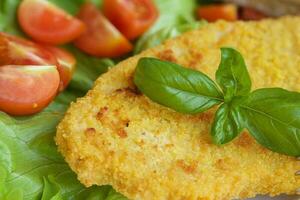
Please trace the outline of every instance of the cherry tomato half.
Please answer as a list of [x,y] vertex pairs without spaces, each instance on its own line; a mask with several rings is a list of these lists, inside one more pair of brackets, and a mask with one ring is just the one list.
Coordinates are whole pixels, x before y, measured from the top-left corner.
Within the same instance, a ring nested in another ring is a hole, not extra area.
[[232,4],[212,4],[210,5],[204,6],[200,6],[197,11],[198,17],[202,19],[204,19],[210,22],[212,22],[223,19],[224,20],[230,21],[234,21],[238,19],[238,10],[236,5]]
[[75,44],[78,48],[87,53],[93,55],[103,57],[115,57],[120,56],[131,51],[133,47],[129,41],[108,21],[94,5],[90,3],[87,3],[82,6],[78,16],[86,25],[87,29],[85,33],[77,39],[75,40]]
[[58,63],[54,55],[39,45],[24,39],[14,36],[3,33],[0,32],[0,65],[58,65]]
[[0,110],[8,113],[14,115],[27,115],[32,114],[38,112],[47,106],[52,100],[56,96],[60,80],[58,70],[57,72],[56,66],[25,66],[7,65],[0,67]]
[[243,7],[242,6],[241,11],[240,19],[245,20],[260,20],[268,17],[263,13],[259,11],[249,7]]
[[107,18],[117,27],[124,36],[131,40],[136,38],[142,34],[154,23],[158,16],[158,11],[155,6],[152,0],[104,0],[103,5],[104,13]]
[[0,33],[0,65],[56,65],[60,75],[61,79],[61,83],[59,89],[61,91],[66,88],[70,81],[72,77],[76,64],[76,60],[73,55],[65,50],[52,46],[43,46],[29,41],[21,38],[3,33]]
[[18,17],[20,25],[24,31],[31,37],[35,40],[41,42],[49,44],[62,44],[67,43],[73,40],[79,36],[84,32],[85,28],[84,24],[79,20],[70,15],[63,10],[45,0],[23,0],[20,5],[18,11]]
[[76,60],[74,56],[70,53],[67,51],[63,49],[51,46],[46,46],[45,48],[53,54],[56,58],[59,64],[57,68],[59,72],[61,79],[60,88],[59,86],[59,91],[61,91],[65,89],[71,80],[75,69],[76,64]]

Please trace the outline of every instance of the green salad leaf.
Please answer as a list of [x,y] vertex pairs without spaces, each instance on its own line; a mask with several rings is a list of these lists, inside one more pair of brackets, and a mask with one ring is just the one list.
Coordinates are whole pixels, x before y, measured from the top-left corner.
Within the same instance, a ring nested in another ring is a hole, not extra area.
[[195,17],[194,15],[197,4],[196,0],[183,0],[185,1],[179,0],[154,0],[159,10],[159,18],[153,26],[147,32],[143,37],[153,33],[167,26],[174,25],[189,23],[193,22],[195,21]]
[[167,39],[177,36],[182,33],[191,30],[196,29],[204,24],[204,22],[196,22],[194,14],[197,6],[197,0],[184,0],[186,1],[178,0],[155,0],[156,4],[159,9],[159,18],[153,26],[141,37],[137,40],[136,45],[134,49],[134,53],[136,54],[148,48],[153,47],[161,43]]
[[[13,117],[1,112],[0,115],[0,200],[33,200],[37,199],[52,200],[126,200],[127,198],[113,190],[111,186],[92,187],[86,188],[77,180],[75,173],[72,172],[67,164],[59,153],[53,139],[55,135],[57,125],[62,118],[70,102],[83,95],[91,88],[95,79],[101,74],[107,71],[108,68],[113,66],[117,60],[105,59],[101,59],[89,56],[83,53],[72,45],[63,46],[76,56],[77,62],[77,67],[74,75],[69,87],[52,102],[45,110],[38,114],[27,117]],[[160,12],[160,16],[157,22],[146,35],[152,34],[166,25],[177,24],[195,21],[192,12],[196,5],[194,0],[155,0]],[[21,0],[0,0],[0,31],[26,37],[19,27],[17,20],[17,8]],[[86,0],[49,0],[73,15],[77,13],[80,7]],[[102,0],[90,0],[97,5],[101,5]]]
[[[76,175],[72,172],[59,153],[53,139],[55,132],[55,127],[62,118],[67,107],[66,100],[73,101],[75,96],[69,94],[66,92],[57,97],[56,101],[51,104],[46,110],[36,115],[29,117],[13,118],[3,113],[0,113],[0,153],[1,157],[0,171],[5,171],[5,175],[0,194],[0,199],[6,199],[11,200],[11,194],[18,194],[20,199],[29,200],[33,200],[42,198],[43,200],[66,199],[76,199],[81,200],[90,195],[97,193],[102,193],[97,198],[111,200],[107,195],[103,195],[103,187],[98,187],[86,188],[76,180]],[[118,194],[109,186],[110,193]]]
[[84,95],[93,85],[94,84],[94,80],[96,80],[100,74],[104,73],[111,67],[115,64],[113,60],[109,59],[101,59],[84,54],[79,50],[70,44],[67,48],[72,54],[76,57],[77,61],[76,69],[69,86],[68,89],[70,90],[77,91],[80,96]]
[[62,200],[61,193],[60,194],[61,190],[59,185],[55,180],[55,178],[51,175],[50,175],[46,178],[45,176],[44,179],[44,187],[42,196],[41,200],[50,200],[48,199],[55,200]]
[[221,103],[223,98],[221,93],[213,81],[209,77],[202,73],[197,71],[185,68],[173,63],[152,58],[141,58],[138,63],[134,77],[134,82],[142,92],[154,101],[173,109],[179,112],[193,114],[201,112]]
[[17,20],[16,10],[18,5],[19,5],[19,0],[1,0],[0,3],[0,31],[10,33],[19,35],[23,35],[23,34],[19,27]]
[[207,24],[205,21],[199,21],[195,22],[181,24],[167,26],[151,34],[149,34],[143,37],[136,43],[134,51],[135,54],[139,53],[144,50],[150,48],[154,47],[162,43],[166,40],[180,35],[185,32],[198,29]]
[[[74,15],[78,13],[80,6],[86,1],[84,0],[74,0],[70,1],[62,0],[47,0],[50,2],[58,6],[69,13],[70,14]],[[103,1],[101,0],[96,0],[99,1]]]

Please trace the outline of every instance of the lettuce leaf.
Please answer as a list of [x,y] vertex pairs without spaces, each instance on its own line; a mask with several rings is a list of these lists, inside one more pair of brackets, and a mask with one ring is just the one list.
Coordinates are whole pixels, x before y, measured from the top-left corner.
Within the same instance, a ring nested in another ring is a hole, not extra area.
[[[62,118],[71,101],[75,101],[77,97],[82,96],[92,87],[95,79],[101,74],[107,71],[107,69],[115,64],[116,60],[95,58],[85,54],[71,45],[64,46],[75,55],[77,59],[77,68],[68,89],[62,93],[43,111],[35,115],[27,117],[12,117],[0,111],[0,200],[35,200],[39,199],[46,200],[127,200],[124,196],[118,193],[110,186],[94,186],[86,189],[78,180],[67,164],[59,153],[53,139],[55,135],[57,125]],[[194,0],[155,0],[160,10],[160,17],[157,23],[145,35],[150,34],[161,28],[167,24],[177,24],[180,22],[193,21],[193,16],[192,11],[195,5]],[[0,31],[18,35],[25,36],[18,25],[16,14],[17,7],[21,0],[0,0]],[[77,13],[80,6],[85,0],[48,0],[61,7],[71,14]],[[90,0],[97,5],[101,5],[102,0]]]
[[42,196],[41,200],[49,200],[47,199],[56,200],[62,200],[61,193],[60,185],[55,181],[55,177],[54,177],[51,175],[47,176],[49,177],[44,177],[44,187]]
[[137,54],[146,49],[154,47],[160,44],[166,40],[177,36],[180,35],[185,32],[197,29],[201,27],[206,24],[206,21],[198,21],[196,22],[186,23],[182,24],[172,25],[167,26],[151,34],[148,34],[140,39],[136,44],[134,50],[134,54]]
[[[152,27],[143,36],[138,39],[135,47],[134,52],[136,54],[146,49],[157,45],[169,38],[174,37],[181,33],[185,32],[184,29],[195,29],[198,25],[195,18],[195,9],[197,5],[197,0],[184,0],[186,1],[178,0],[155,0],[160,12],[160,17]],[[174,32],[180,32],[177,34]]]
[[66,100],[70,101],[75,99],[75,95],[65,92],[58,97],[46,110],[36,115],[29,117],[13,118],[3,113],[0,113],[0,156],[1,160],[0,165],[1,179],[1,184],[0,199],[9,200],[14,199],[19,200],[30,200],[41,199],[45,200],[68,199],[86,199],[85,197],[97,193],[101,193],[102,197],[97,199],[105,199],[110,200],[107,195],[103,195],[103,190],[110,190],[110,195],[116,192],[111,187],[107,188],[100,187],[84,188],[76,179],[75,175],[64,161],[62,157],[58,152],[53,139],[56,125],[62,118],[67,107]]
[[94,81],[100,74],[105,73],[108,69],[108,68],[113,66],[115,64],[113,60],[109,59],[101,59],[84,54],[78,49],[73,46],[70,45],[66,48],[76,57],[77,61],[77,67],[71,81],[69,87],[68,85],[68,89],[73,91],[77,91],[80,96],[82,96],[93,86],[94,82]]
[[158,20],[156,22],[151,28],[151,29],[147,31],[142,38],[159,30],[164,27],[169,26],[181,24],[194,22],[195,20],[195,9],[197,5],[197,1],[195,0],[155,0],[156,4],[159,9],[159,12],[160,16]]

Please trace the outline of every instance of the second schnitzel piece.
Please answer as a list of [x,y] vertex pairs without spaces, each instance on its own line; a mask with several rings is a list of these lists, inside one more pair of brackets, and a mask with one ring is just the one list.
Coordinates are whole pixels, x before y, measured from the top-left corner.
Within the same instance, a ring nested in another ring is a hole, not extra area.
[[266,20],[259,22],[238,22],[232,23],[221,21],[214,24],[209,24],[198,30],[187,33],[162,45],[144,52],[120,63],[98,79],[93,89],[84,97],[72,104],[65,117],[58,127],[56,141],[60,150],[71,167],[78,174],[78,178],[85,186],[109,184],[130,199],[156,200],[161,199],[169,199],[228,200],[236,198],[246,198],[261,194],[277,195],[281,193],[294,194],[300,186],[300,179],[295,176],[295,172],[300,169],[300,163],[295,158],[272,152],[258,144],[246,131],[232,142],[221,147],[213,144],[210,135],[210,130],[215,110],[195,115],[181,114],[155,103],[137,91],[133,83],[133,73],[140,57],[154,57],[174,62],[203,72],[213,78],[220,61],[220,47],[232,47],[241,52],[245,59],[252,81],[254,89],[264,87],[280,87],[294,91],[300,91],[300,17],[288,17],[277,20]]

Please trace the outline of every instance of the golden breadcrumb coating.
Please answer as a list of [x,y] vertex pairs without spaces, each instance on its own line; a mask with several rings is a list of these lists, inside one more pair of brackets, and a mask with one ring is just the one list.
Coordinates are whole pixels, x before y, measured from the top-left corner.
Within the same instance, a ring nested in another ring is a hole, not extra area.
[[300,169],[300,163],[295,158],[271,152],[260,145],[245,131],[234,141],[221,147],[214,145],[210,137],[210,128],[214,111],[209,111],[202,114],[192,115],[181,114],[153,102],[136,90],[133,83],[133,75],[138,59],[142,57],[155,57],[177,63],[204,72],[214,79],[214,75],[220,61],[220,47],[233,47],[240,51],[244,57],[250,73],[254,88],[269,87],[281,87],[295,91],[300,91],[300,17],[286,17],[276,20],[266,20],[258,22],[236,22],[232,23],[220,21],[166,42],[162,45],[146,51],[138,55],[123,61],[103,75],[96,81],[93,89],[89,91],[87,95],[71,105],[64,118],[58,126],[56,140],[59,149],[71,167],[78,174],[78,178],[85,186],[110,184],[118,191],[130,199],[153,200],[228,200],[236,198],[246,198],[261,194],[277,195],[281,193],[293,194],[300,185],[300,179],[295,177],[295,172]]

